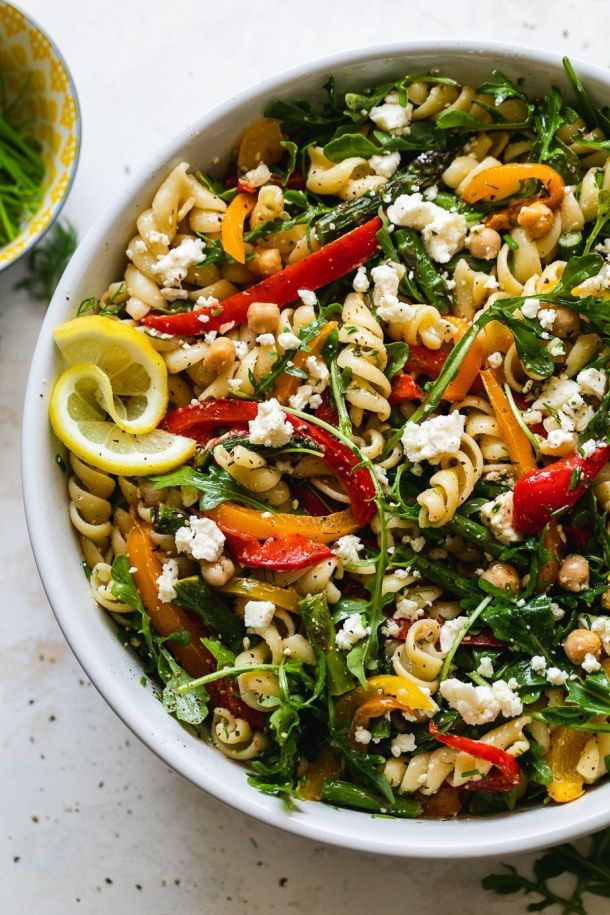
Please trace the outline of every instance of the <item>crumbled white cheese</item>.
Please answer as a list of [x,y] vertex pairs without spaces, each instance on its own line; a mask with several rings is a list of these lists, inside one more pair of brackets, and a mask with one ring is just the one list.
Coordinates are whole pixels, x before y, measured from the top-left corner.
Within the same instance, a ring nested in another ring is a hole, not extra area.
[[275,610],[275,606],[272,601],[260,600],[251,600],[246,602],[244,609],[244,621],[247,628],[256,631],[261,632],[268,628],[273,618]]
[[580,451],[583,457],[588,458],[596,451],[598,447],[601,443],[599,443],[593,440],[586,440],[580,447]]
[[165,254],[158,256],[156,262],[150,267],[153,273],[160,276],[164,285],[170,287],[178,285],[183,281],[187,274],[189,269],[199,263],[202,259],[205,245],[202,239],[193,237],[187,237],[182,239],[179,245],[171,249]]
[[422,232],[422,239],[427,252],[432,259],[440,263],[447,263],[456,252],[464,247],[467,231],[467,223],[463,214],[446,210],[434,203],[423,199],[421,193],[400,195],[388,208],[387,214],[391,224],[410,227]]
[[483,656],[476,670],[479,675],[483,677],[490,678],[493,676],[494,671],[492,659],[488,656]]
[[601,641],[606,654],[610,655],[610,617],[606,616],[600,616],[593,619],[591,626],[591,631],[597,634]]
[[555,429],[548,433],[546,441],[548,447],[555,449],[567,444],[571,444],[573,439],[573,433],[562,429]]
[[242,380],[238,378],[232,378],[234,379],[229,379],[227,383],[229,387],[232,391],[236,392],[240,391],[242,384]]
[[317,298],[314,292],[310,290],[304,289],[298,289],[298,295],[303,303],[303,304],[308,305],[314,307],[317,303]]
[[500,542],[507,545],[522,540],[521,535],[516,532],[513,527],[513,494],[510,490],[499,495],[493,500],[483,505],[480,512],[483,521],[488,525],[495,536]]
[[179,528],[175,535],[175,541],[178,552],[184,552],[198,560],[213,562],[219,559],[222,554],[225,541],[225,536],[215,522],[208,518],[192,515],[183,527]]
[[477,685],[463,682],[455,678],[451,678],[443,681],[440,685],[439,690],[450,706],[458,711],[465,723],[472,725],[485,724],[495,720],[500,714],[507,718],[515,717],[521,714],[523,710],[523,705],[517,693],[513,691],[510,684],[503,680],[499,680],[488,686]]
[[304,410],[307,406],[313,409],[317,409],[322,403],[322,398],[319,393],[315,393],[311,385],[306,383],[300,386],[294,394],[289,397],[289,404],[293,409]]
[[158,243],[167,246],[170,244],[170,239],[168,235],[153,229],[148,232],[148,240],[154,244]]
[[[234,345],[237,359],[241,361],[245,358],[248,353],[248,344],[246,341],[238,340],[233,340]],[[206,342],[210,342],[207,339],[210,334],[205,336]]]
[[271,179],[271,171],[265,163],[261,162],[255,168],[248,171],[239,178],[241,182],[255,188],[261,187]]
[[[374,284],[372,296],[374,306],[377,310],[377,314],[385,320],[409,320],[413,313],[413,307],[404,303],[400,303],[397,297],[400,283],[406,272],[405,266],[394,262],[387,262],[374,267],[370,273]],[[389,314],[402,306],[405,316],[401,318],[398,314],[394,317]]]
[[399,757],[401,754],[413,752],[416,748],[415,736],[412,734],[407,733],[403,734],[400,734],[391,741],[391,752],[394,757]]
[[355,612],[345,619],[341,628],[337,631],[335,639],[338,648],[345,651],[349,651],[355,644],[367,635],[368,629],[363,624],[361,614]]
[[567,672],[563,671],[556,667],[549,667],[546,673],[546,678],[549,683],[554,686],[559,686],[564,685],[567,681],[569,676]]
[[373,470],[381,486],[382,490],[386,491],[389,485],[389,481],[386,469],[380,465],[376,464],[373,464]]
[[487,361],[489,365],[493,368],[499,368],[502,364],[504,358],[502,352],[493,352],[487,357]]
[[396,171],[400,164],[400,153],[395,151],[380,155],[373,155],[369,160],[369,165],[376,174],[389,179]]
[[596,275],[587,279],[577,287],[579,296],[595,296],[606,291],[610,288],[610,262],[606,261],[603,265],[601,271]]
[[271,333],[264,333],[256,336],[256,342],[261,345],[275,345],[275,336]]
[[542,413],[538,410],[527,409],[523,412],[522,416],[524,421],[528,426],[532,425],[536,425],[541,423],[543,418]]
[[295,428],[287,419],[277,399],[273,398],[259,403],[256,418],[249,421],[249,439],[252,444],[265,445],[269,447],[281,447],[289,442]]
[[417,463],[425,460],[431,463],[437,463],[443,456],[456,454],[459,450],[461,440],[464,433],[465,417],[456,410],[448,415],[437,416],[420,423],[407,422],[401,440],[408,460],[412,463]]
[[366,292],[369,288],[370,284],[364,266],[358,268],[353,281],[353,287],[354,291],[362,293]]
[[580,388],[581,393],[587,394],[601,399],[605,393],[607,384],[606,374],[602,371],[593,367],[582,369],[578,374],[576,380]]
[[336,556],[346,562],[358,562],[358,553],[364,548],[361,540],[358,536],[347,534],[338,539],[334,546],[333,551]]
[[422,536],[411,538],[407,536],[403,538],[403,542],[408,544],[414,552],[418,553],[422,551],[424,547],[426,542],[424,537]]
[[408,598],[402,598],[397,600],[396,605],[396,610],[393,615],[394,619],[403,619],[411,621],[415,621],[423,616],[424,611],[415,600]]
[[554,309],[550,309],[539,309],[537,316],[538,320],[544,330],[551,331],[557,315]]
[[369,118],[382,130],[394,136],[406,135],[410,130],[410,125],[413,108],[411,102],[404,106],[400,104],[398,93],[392,92],[385,97],[383,104],[373,107],[369,113]]
[[552,357],[559,357],[565,355],[565,349],[563,341],[557,337],[553,337],[547,346],[547,350]]
[[371,742],[372,736],[371,731],[359,725],[354,732],[354,741],[363,745],[367,745]]
[[550,608],[552,616],[556,620],[561,620],[565,616],[565,612],[560,605],[555,602],[551,602]]
[[521,306],[521,311],[524,317],[532,320],[536,318],[540,309],[540,302],[538,298],[527,298]]
[[175,599],[176,595],[175,586],[178,580],[178,564],[176,559],[170,559],[163,564],[162,573],[156,580],[158,588],[158,597],[161,602],[169,602]]
[[324,362],[313,355],[309,355],[306,360],[306,367],[310,379],[314,382],[317,389],[320,390],[328,383],[330,376],[329,370]]
[[451,620],[444,622],[440,631],[440,649],[442,653],[446,655],[449,651],[459,633],[467,621],[468,618],[464,616],[458,616]]
[[581,664],[581,667],[588,673],[592,673],[597,671],[601,669],[601,664],[592,653],[587,653],[584,659]]
[[302,344],[302,342],[297,335],[288,330],[287,330],[279,334],[278,339],[279,345],[285,350],[296,350],[300,348]]
[[533,656],[530,661],[530,666],[533,672],[538,673],[544,675],[546,671],[547,665],[546,659],[542,656]]

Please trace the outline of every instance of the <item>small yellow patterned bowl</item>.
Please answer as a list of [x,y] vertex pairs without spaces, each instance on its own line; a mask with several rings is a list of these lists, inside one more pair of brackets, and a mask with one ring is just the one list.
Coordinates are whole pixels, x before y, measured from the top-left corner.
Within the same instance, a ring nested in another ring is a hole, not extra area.
[[7,95],[16,94],[23,85],[25,79],[30,73],[29,94],[34,117],[34,132],[42,147],[42,155],[45,166],[42,203],[39,209],[24,226],[20,234],[11,242],[0,248],[0,271],[6,268],[36,244],[58,217],[74,178],[80,149],[81,129],[79,106],[75,87],[64,59],[50,38],[30,19],[10,3],[0,1],[0,66]]

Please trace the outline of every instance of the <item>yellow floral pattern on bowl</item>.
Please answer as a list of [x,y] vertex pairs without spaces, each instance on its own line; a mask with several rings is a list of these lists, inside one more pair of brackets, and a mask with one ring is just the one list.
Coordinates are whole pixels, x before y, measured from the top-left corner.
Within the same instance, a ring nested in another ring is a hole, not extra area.
[[17,8],[6,2],[0,2],[0,67],[8,94],[17,93],[22,86],[25,77],[31,73],[30,92],[35,124],[35,133],[42,146],[42,155],[45,166],[44,195],[40,208],[14,240],[0,249],[0,271],[12,263],[31,247],[58,216],[75,174],[80,144],[80,117],[76,92],[66,65],[57,49],[43,32]]

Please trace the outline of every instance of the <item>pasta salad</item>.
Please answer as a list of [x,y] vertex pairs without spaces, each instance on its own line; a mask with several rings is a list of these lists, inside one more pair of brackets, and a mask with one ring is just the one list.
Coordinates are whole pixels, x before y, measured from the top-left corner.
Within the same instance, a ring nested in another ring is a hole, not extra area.
[[226,756],[246,763],[252,785],[291,802],[309,799],[394,817],[448,817],[501,812],[543,801],[570,802],[607,774],[610,763],[610,472],[608,364],[610,353],[610,114],[596,105],[566,59],[570,94],[555,88],[537,99],[497,69],[477,88],[436,72],[406,76],[360,91],[339,92],[331,78],[320,106],[303,99],[277,100],[241,135],[231,158],[205,174],[184,161],[166,175],[127,244],[125,273],[54,332],[66,365],[50,397],[51,426],[68,451],[70,518],[80,538],[85,572],[97,605],[112,618],[124,646],[137,652],[167,711]]

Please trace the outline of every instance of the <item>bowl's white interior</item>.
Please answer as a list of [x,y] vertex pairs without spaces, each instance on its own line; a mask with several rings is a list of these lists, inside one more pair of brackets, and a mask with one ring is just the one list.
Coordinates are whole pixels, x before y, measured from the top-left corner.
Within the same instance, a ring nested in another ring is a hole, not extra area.
[[[514,78],[525,76],[529,92],[546,92],[551,83],[566,86],[558,57],[542,52],[474,42],[408,42],[399,46],[347,53],[308,65],[262,83],[195,120],[153,157],[150,164],[128,181],[93,226],[78,249],[53,298],[35,350],[26,397],[23,430],[23,476],[26,511],[34,552],[45,589],[63,632],[92,681],[123,720],[145,743],[185,777],[225,802],[271,824],[313,838],[360,850],[416,857],[462,857],[492,855],[549,845],[603,827],[610,819],[610,784],[602,784],[571,805],[542,808],[492,818],[446,822],[387,820],[312,803],[300,804],[298,812],[287,811],[279,800],[263,795],[248,786],[244,769],[189,734],[166,713],[149,688],[141,687],[139,662],[120,645],[104,612],[94,604],[81,569],[79,547],[68,520],[66,479],[53,460],[58,448],[50,433],[47,418],[48,394],[59,365],[51,337],[52,327],[73,315],[82,298],[100,293],[123,273],[125,247],[134,230],[135,217],[149,204],[155,189],[171,168],[183,159],[206,171],[214,157],[229,153],[243,127],[259,116],[270,98],[300,96],[316,98],[327,76],[334,72],[340,86],[361,87],[410,71],[423,72],[438,66],[442,73],[474,85],[488,78],[494,67]],[[583,63],[578,68],[598,101],[609,99],[610,76]]]

